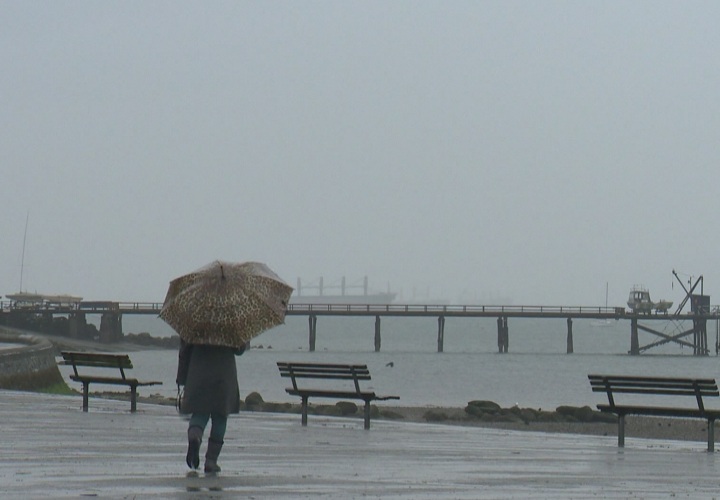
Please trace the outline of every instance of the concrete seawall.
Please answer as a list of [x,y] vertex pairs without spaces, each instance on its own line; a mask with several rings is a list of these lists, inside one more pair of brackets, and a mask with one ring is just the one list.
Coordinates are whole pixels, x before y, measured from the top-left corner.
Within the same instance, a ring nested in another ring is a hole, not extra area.
[[41,337],[0,327],[0,388],[4,389],[25,390],[36,390],[45,388],[64,382],[55,359],[56,351],[52,343]]

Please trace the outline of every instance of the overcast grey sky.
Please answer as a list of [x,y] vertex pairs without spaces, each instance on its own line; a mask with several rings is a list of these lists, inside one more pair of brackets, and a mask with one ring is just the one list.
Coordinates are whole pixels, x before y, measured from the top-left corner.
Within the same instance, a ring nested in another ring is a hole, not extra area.
[[507,298],[515,304],[604,305],[606,281],[610,287],[610,305],[623,305],[633,284],[647,285],[654,299],[683,299],[671,273],[674,268],[687,280],[703,275],[713,304],[720,303],[719,205],[720,43],[720,2],[460,1],[118,2],[1,0],[0,5],[0,147],[1,183],[0,294],[19,291],[25,220],[29,216],[22,289],[47,294],[69,293],[90,300],[163,301],[169,280],[216,259],[264,261],[294,287],[296,280],[359,283],[368,275],[371,289],[400,291],[399,301],[427,296],[457,303],[493,303]]

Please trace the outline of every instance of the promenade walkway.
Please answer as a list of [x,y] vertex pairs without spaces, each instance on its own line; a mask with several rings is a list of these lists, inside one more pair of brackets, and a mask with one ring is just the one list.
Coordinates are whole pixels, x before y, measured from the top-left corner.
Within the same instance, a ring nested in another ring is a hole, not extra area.
[[309,426],[302,428],[299,416],[244,413],[231,418],[220,463],[224,471],[216,478],[190,474],[184,464],[186,423],[171,407],[139,404],[137,414],[130,414],[128,402],[92,399],[89,413],[81,412],[81,397],[0,391],[0,427],[2,431],[2,452],[0,456],[0,490],[3,498],[242,498],[263,499],[332,498],[463,499],[508,498],[720,498],[719,455],[705,452],[703,443],[628,439],[624,451],[616,448],[616,438],[496,430],[484,428],[374,421],[371,431],[362,430],[362,420],[312,416]]

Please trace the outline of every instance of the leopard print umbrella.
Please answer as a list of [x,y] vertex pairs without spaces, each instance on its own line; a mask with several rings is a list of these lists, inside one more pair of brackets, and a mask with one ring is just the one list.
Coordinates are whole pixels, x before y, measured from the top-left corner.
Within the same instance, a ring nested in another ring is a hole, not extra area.
[[288,302],[293,290],[266,265],[258,262],[232,263],[216,261],[200,269],[171,281],[160,315],[187,343],[241,347],[264,331],[283,323]]

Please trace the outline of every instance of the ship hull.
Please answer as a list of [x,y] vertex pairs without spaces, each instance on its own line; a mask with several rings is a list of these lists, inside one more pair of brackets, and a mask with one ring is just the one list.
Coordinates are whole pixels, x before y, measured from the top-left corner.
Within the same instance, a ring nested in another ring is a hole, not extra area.
[[384,304],[389,304],[394,301],[396,294],[392,293],[376,293],[378,294],[356,295],[309,295],[291,296],[289,303],[294,304],[369,304],[375,305]]

